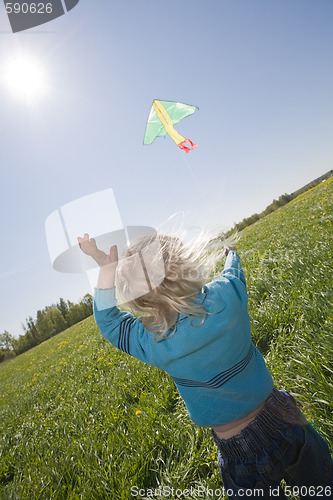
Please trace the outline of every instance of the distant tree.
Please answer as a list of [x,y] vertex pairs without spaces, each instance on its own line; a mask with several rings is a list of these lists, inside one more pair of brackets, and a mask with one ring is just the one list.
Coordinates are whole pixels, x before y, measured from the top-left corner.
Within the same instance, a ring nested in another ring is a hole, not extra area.
[[66,329],[67,323],[63,316],[57,307],[48,307],[41,311],[37,311],[37,319],[36,323],[38,330],[41,334],[43,341]]
[[9,332],[5,330],[1,335],[0,333],[0,363],[8,359],[15,357],[16,354],[14,348],[15,339]]
[[285,194],[280,196],[278,200],[281,206],[286,204],[292,200],[292,196],[286,193]]
[[0,363],[1,363],[14,357],[15,357],[15,353],[12,351],[5,349],[0,348]]
[[64,299],[62,298],[61,297],[58,303],[57,302],[57,307],[61,313],[63,317],[66,321],[67,323],[67,317],[69,310],[68,306]]
[[21,354],[26,351],[30,349],[31,347],[29,344],[28,340],[26,335],[20,335],[18,339],[16,340],[15,345],[15,351],[17,355]]
[[69,326],[71,326],[79,322],[85,318],[86,317],[84,313],[84,306],[81,304],[75,304],[71,303],[69,310],[68,316],[68,320]]
[[12,350],[14,349],[15,338],[7,331],[6,330],[1,334],[0,335],[0,347],[1,349]]
[[40,335],[36,325],[32,317],[30,315],[28,319],[26,319],[26,325],[22,325],[23,329],[25,332],[27,334],[32,338],[36,346],[38,344],[40,339]]
[[67,327],[67,323],[60,311],[56,308],[51,308],[51,309],[47,311],[47,316],[51,323],[53,327],[53,335],[57,334],[66,329]]
[[45,318],[46,314],[46,310],[39,310],[37,311],[36,320],[36,325],[39,332],[41,341],[43,341],[49,338],[48,331],[48,326],[47,322]]
[[83,307],[83,312],[84,310],[85,317],[87,317],[93,314],[93,298],[91,294],[87,293],[83,298],[80,303]]

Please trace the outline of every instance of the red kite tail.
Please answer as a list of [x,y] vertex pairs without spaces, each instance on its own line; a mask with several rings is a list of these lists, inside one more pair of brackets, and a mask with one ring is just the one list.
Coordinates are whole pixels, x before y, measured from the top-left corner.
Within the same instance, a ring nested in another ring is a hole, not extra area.
[[178,144],[178,147],[183,150],[187,153],[188,153],[195,148],[199,147],[198,146],[198,145],[193,143],[190,139],[185,139],[184,141]]

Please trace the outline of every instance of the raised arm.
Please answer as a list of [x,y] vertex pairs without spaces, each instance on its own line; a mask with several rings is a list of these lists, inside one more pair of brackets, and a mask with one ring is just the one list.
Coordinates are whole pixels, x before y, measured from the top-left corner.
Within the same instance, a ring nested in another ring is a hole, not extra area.
[[115,284],[115,278],[116,268],[118,264],[118,253],[116,245],[111,246],[109,254],[107,254],[99,249],[98,249],[94,238],[89,238],[89,234],[85,233],[83,238],[78,237],[78,242],[81,249],[85,254],[91,256],[100,267],[100,269],[96,288],[101,289],[106,289],[113,288]]
[[233,277],[241,281],[246,289],[246,282],[245,277],[237,251],[235,247],[227,246],[224,250],[227,257],[224,267],[223,274],[224,277]]
[[231,293],[230,297],[240,301],[243,305],[247,305],[248,300],[245,277],[236,248],[234,247],[227,247],[223,250],[227,256],[222,274],[212,282],[218,286],[224,298],[226,294]]
[[146,343],[147,337],[150,333],[146,331],[141,321],[129,313],[120,311],[116,305],[115,278],[116,268],[118,264],[118,253],[115,245],[110,248],[109,255],[98,249],[94,239],[85,234],[83,238],[79,237],[78,242],[81,249],[84,253],[92,257],[100,267],[99,275],[97,285],[94,294],[94,315],[96,323],[104,337],[116,347],[130,355],[148,363],[152,364],[151,354],[145,352],[143,345]]

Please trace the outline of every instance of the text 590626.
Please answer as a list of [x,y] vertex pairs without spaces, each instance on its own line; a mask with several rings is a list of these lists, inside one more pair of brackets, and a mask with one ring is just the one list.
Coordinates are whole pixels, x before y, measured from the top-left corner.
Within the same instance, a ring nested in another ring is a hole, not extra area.
[[308,496],[317,498],[322,497],[326,497],[330,496],[332,492],[330,486],[295,486],[291,487],[286,485],[285,489],[285,493],[288,495],[294,495],[303,497],[304,496]]
[[41,2],[35,3],[28,3],[26,2],[21,4],[16,2],[5,3],[5,7],[8,14],[46,14],[44,13],[51,14],[52,12],[52,3],[45,3]]

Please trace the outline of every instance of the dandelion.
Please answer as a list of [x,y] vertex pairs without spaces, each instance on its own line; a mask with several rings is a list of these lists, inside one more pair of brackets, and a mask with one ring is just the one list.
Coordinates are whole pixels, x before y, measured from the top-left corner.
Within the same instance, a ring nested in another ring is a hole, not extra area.
[[139,410],[138,410],[136,411],[136,415],[138,415],[142,412]]

